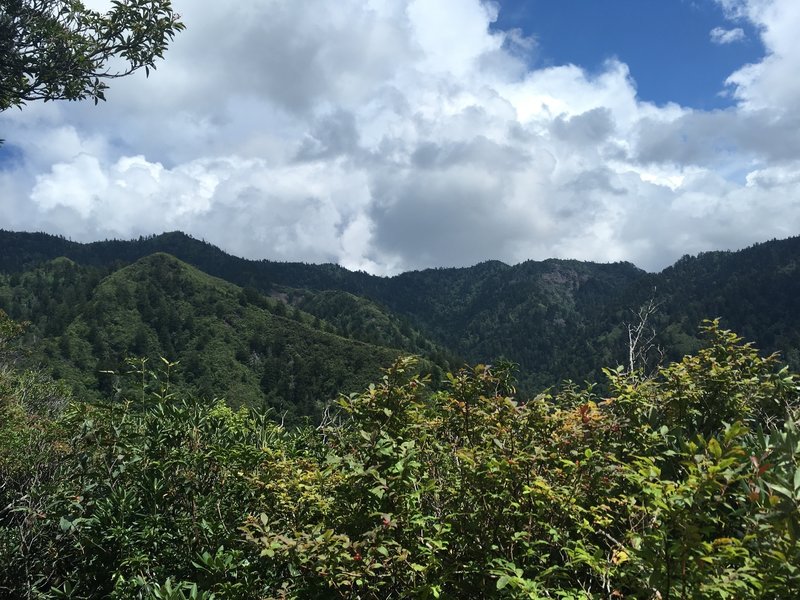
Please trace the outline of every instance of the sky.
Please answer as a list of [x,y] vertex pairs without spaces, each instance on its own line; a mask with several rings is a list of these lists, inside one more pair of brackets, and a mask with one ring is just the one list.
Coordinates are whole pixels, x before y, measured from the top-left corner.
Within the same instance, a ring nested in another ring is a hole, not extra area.
[[[36,103],[0,113],[0,228],[55,233],[77,241],[135,237],[179,229],[244,258],[335,263],[381,275],[437,266],[466,266],[490,259],[512,263],[556,257],[604,262],[627,261],[656,272],[688,253],[745,247],[757,242],[800,234],[800,26],[800,2],[789,0],[257,0],[229,3],[207,0],[173,0],[187,27],[147,79],[143,73],[113,81],[105,103]],[[103,10],[107,0],[89,0],[86,5]]]

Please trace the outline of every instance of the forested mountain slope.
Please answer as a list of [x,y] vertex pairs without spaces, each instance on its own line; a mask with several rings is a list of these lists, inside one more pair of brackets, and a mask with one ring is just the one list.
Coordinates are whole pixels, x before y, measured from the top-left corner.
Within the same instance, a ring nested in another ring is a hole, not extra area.
[[764,349],[780,351],[787,362],[796,370],[800,365],[800,274],[800,237],[768,242],[737,252],[709,252],[696,257],[687,256],[652,279],[657,292],[656,296],[664,299],[661,321],[665,327],[670,323],[682,323],[685,332],[696,325],[698,319],[711,316],[721,316],[726,324]]
[[171,375],[175,385],[202,397],[225,397],[232,405],[269,406],[293,416],[318,414],[324,403],[336,397],[338,393],[359,390],[379,375],[381,368],[391,363],[400,351],[340,337],[332,326],[298,309],[288,309],[282,301],[243,291],[238,287],[205,274],[167,254],[156,253],[101,279],[98,271],[61,257],[24,273],[0,279],[0,304],[13,318],[32,321],[30,336],[41,336],[34,345],[35,357],[56,377],[72,383],[79,396],[112,396],[117,378],[103,371],[125,372],[125,357],[148,357],[155,366],[161,356],[181,363]]
[[333,326],[342,336],[382,346],[400,349],[407,353],[425,356],[439,364],[458,363],[462,362],[460,358],[440,345],[435,344],[417,329],[411,326],[409,320],[398,315],[376,301],[344,291],[336,290],[299,290],[285,287],[285,292],[278,292],[275,296]]
[[642,272],[629,263],[597,264],[558,260],[528,261],[512,267],[491,263],[445,273],[428,271],[402,275],[393,283],[412,287],[424,298],[424,289],[443,289],[433,279],[439,277],[446,281],[444,290],[425,300],[430,307],[426,312],[422,305],[408,308],[423,321],[436,340],[440,339],[473,361],[491,360],[503,356],[522,365],[522,382],[539,387],[553,384],[566,377],[577,378],[590,377],[596,364],[614,363],[621,348],[606,339],[607,335],[619,322],[616,312],[620,305],[621,292],[642,276]]
[[793,368],[800,366],[800,316],[793,308],[800,290],[797,263],[800,258],[800,238],[766,242],[738,252],[712,252],[682,259],[659,274],[647,273],[628,263],[602,264],[564,260],[528,261],[511,267],[495,260],[467,268],[429,269],[386,278],[348,271],[338,266],[246,260],[228,255],[216,247],[178,232],[129,241],[114,241],[80,244],[44,234],[0,232],[0,268],[11,280],[45,261],[65,256],[85,271],[83,277],[99,277],[156,252],[167,252],[209,274],[244,287],[245,296],[256,297],[265,294],[317,317],[340,335],[431,357],[442,365],[460,362],[491,362],[504,357],[520,364],[520,384],[530,392],[566,379],[597,379],[599,367],[625,362],[627,341],[626,324],[636,320],[634,310],[652,298],[659,310],[649,318],[667,358],[677,358],[698,348],[697,328],[702,318],[721,317],[723,325],[740,332],[765,351],[779,350]]

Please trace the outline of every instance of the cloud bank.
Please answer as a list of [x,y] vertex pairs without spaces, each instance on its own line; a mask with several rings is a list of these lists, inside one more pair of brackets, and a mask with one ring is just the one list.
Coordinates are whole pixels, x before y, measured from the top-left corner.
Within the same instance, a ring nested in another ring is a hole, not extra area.
[[[730,109],[706,112],[672,104],[657,106],[637,98],[635,79],[625,64],[613,60],[592,74],[572,64],[533,68],[536,43],[519,32],[493,30],[499,5],[477,0],[305,0],[252,0],[245,3],[175,0],[187,26],[150,79],[136,76],[114,82],[104,105],[40,104],[0,115],[0,129],[7,140],[0,161],[0,226],[8,229],[44,230],[84,241],[181,229],[244,257],[336,263],[379,273],[498,259],[512,263],[531,258],[565,257],[599,261],[629,260],[648,270],[660,269],[686,253],[737,246],[800,233],[800,57],[795,33],[800,27],[800,4],[792,0],[718,0],[731,19],[747,19],[757,27],[768,54],[759,62],[740,67],[725,83],[736,104]],[[718,42],[735,41],[737,29],[720,29]]]

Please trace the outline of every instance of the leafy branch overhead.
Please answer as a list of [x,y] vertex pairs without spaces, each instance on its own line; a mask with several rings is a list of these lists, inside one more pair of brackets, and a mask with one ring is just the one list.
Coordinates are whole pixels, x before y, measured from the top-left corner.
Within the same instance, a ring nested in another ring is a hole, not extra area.
[[104,13],[91,10],[78,0],[1,0],[0,5],[0,111],[36,100],[104,100],[108,80],[125,76],[143,68],[148,75],[162,56],[175,35],[185,27],[168,0],[114,0],[109,11]]

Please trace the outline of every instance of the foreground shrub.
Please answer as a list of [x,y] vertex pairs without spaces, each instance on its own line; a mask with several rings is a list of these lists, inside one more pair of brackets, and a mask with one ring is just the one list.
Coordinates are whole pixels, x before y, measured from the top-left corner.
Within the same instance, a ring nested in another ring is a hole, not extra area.
[[247,536],[262,549],[265,564],[282,575],[274,596],[304,598],[328,596],[370,598],[412,597],[633,598],[790,598],[800,586],[798,532],[800,473],[797,429],[790,417],[798,408],[797,380],[777,365],[776,357],[761,358],[753,348],[713,322],[705,327],[710,344],[697,355],[661,369],[653,378],[609,371],[614,395],[604,400],[574,386],[521,403],[515,401],[507,367],[480,366],[451,376],[449,391],[428,395],[406,361],[397,363],[378,386],[341,400],[342,421],[324,429],[319,461],[326,487],[293,499],[311,518],[294,525],[272,512],[248,521]]
[[[71,403],[63,413],[37,416],[10,387],[4,407],[11,426],[0,427],[0,468],[17,478],[2,490],[7,507],[0,514],[0,559],[10,566],[0,574],[0,591],[14,598],[485,598],[790,599],[800,587],[800,433],[796,424],[799,392],[796,377],[713,321],[706,325],[707,347],[649,376],[609,370],[609,397],[570,384],[523,402],[515,398],[511,365],[479,366],[451,374],[445,390],[431,393],[410,359],[399,360],[364,393],[343,397],[323,425],[288,431],[255,412],[234,412],[223,403],[177,397],[141,364],[142,396],[98,405]],[[35,479],[19,476],[39,464]]]

